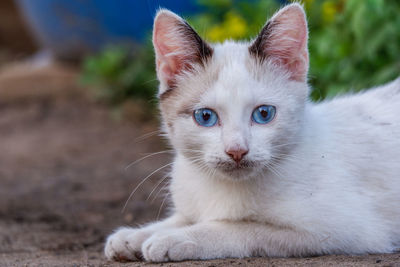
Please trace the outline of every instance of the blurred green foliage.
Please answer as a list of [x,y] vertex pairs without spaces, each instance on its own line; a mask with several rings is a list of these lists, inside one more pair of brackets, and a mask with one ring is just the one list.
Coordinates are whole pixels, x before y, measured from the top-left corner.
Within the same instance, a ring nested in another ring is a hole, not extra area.
[[[310,34],[309,44],[310,54],[310,66],[309,81],[313,89],[310,96],[316,101],[335,96],[340,93],[359,90],[384,83],[397,77],[400,73],[400,1],[394,0],[303,0],[307,12]],[[131,55],[126,50],[115,49],[106,50],[98,56],[90,57],[85,61],[83,76],[85,81],[92,84],[96,84],[100,95],[109,99],[114,103],[118,103],[129,97],[141,97],[150,98],[155,95],[156,87],[154,68],[154,58],[150,43],[135,54]],[[202,37],[211,42],[220,42],[228,38],[236,40],[249,40],[255,37],[265,22],[266,18],[271,16],[279,7],[278,1],[272,0],[256,1],[233,0],[198,0],[205,10],[200,14],[187,18]]]
[[101,99],[105,100],[111,104],[116,105],[120,104],[130,98],[139,98],[149,100],[150,104],[155,97],[158,83],[155,74],[154,58],[152,46],[149,44],[132,51],[125,47],[111,47],[107,48],[99,54],[87,57],[82,64],[83,72],[81,76],[81,80],[84,84],[88,85],[94,89],[95,96]]
[[394,0],[351,0],[319,1],[309,1],[306,6],[309,21],[310,37],[309,47],[310,51],[310,82],[313,87],[312,97],[316,100],[332,96],[349,91],[357,91],[374,86],[380,85],[393,79],[400,75],[400,1]]

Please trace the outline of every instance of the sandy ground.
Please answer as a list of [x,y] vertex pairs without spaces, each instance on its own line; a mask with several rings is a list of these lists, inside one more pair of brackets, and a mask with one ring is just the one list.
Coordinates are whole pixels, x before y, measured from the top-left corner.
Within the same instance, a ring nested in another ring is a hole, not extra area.
[[142,119],[140,106],[131,107],[132,113],[127,119],[118,119],[108,107],[91,99],[87,91],[76,85],[77,77],[75,71],[55,66],[41,70],[32,70],[18,65],[0,71],[0,266],[210,266],[396,266],[400,266],[400,254],[356,256],[330,256],[296,259],[276,259],[260,258],[186,262],[155,265],[144,263],[123,263],[107,262],[102,253],[104,238],[115,228],[122,225],[133,225],[150,221],[165,215],[160,207],[164,199],[163,183],[156,187],[165,172],[161,171],[146,181],[132,197],[125,212],[120,212],[130,193],[145,176],[171,160],[166,153],[149,158],[134,166],[124,169],[129,163],[149,153],[165,149],[165,145],[158,136],[142,137],[148,133],[157,130],[157,122]]

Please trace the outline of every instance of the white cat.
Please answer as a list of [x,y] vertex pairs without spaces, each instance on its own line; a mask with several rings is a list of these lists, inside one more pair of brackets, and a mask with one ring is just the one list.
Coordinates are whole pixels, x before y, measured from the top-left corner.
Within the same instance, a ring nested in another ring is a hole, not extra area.
[[167,10],[158,11],[154,24],[153,42],[155,47],[161,112],[165,130],[176,152],[170,189],[174,207],[170,218],[136,229],[123,227],[107,238],[105,252],[107,259],[128,260],[143,259],[154,262],[233,257],[268,256],[286,257],[331,254],[390,253],[400,244],[400,79],[379,88],[317,104],[307,101],[309,90],[307,83],[308,57],[307,43],[308,33],[304,11],[299,4],[291,4],[278,11],[269,21],[251,44],[228,41],[222,44],[210,45],[204,42],[183,19]]

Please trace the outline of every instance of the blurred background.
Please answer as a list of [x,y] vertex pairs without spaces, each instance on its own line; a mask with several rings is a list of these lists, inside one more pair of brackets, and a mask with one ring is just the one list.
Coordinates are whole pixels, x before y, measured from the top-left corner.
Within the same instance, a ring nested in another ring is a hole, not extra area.
[[[226,39],[249,40],[255,37],[265,22],[281,5],[291,1],[265,0],[146,0],[136,1],[112,0],[1,0],[0,6],[0,266],[19,266],[26,264],[68,265],[103,264],[102,249],[104,238],[114,227],[144,223],[165,216],[168,205],[168,169],[172,154],[167,143],[159,137],[156,94],[157,86],[151,42],[151,29],[155,11],[160,7],[165,7],[181,15],[189,21],[202,37],[211,42],[221,42]],[[316,102],[347,92],[354,92],[387,82],[400,75],[400,2],[395,0],[303,0],[309,23],[310,74],[309,81],[312,87],[311,98]]]

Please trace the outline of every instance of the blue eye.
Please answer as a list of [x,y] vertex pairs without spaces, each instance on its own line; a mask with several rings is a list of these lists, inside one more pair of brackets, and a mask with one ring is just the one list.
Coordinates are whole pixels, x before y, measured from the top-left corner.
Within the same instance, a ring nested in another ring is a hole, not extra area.
[[275,118],[276,109],[274,106],[268,105],[263,105],[258,107],[253,111],[252,116],[253,121],[259,124],[266,124],[273,120],[274,116]]
[[195,110],[193,114],[194,118],[199,125],[206,127],[210,127],[214,126],[217,122],[218,121],[218,117],[216,113],[212,110],[207,108],[203,108]]

